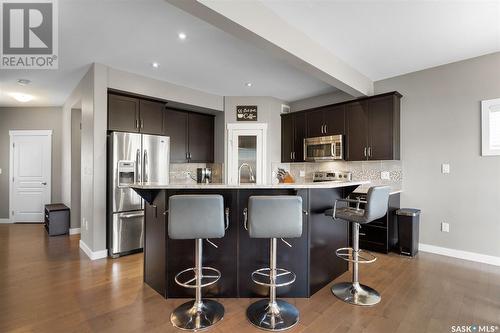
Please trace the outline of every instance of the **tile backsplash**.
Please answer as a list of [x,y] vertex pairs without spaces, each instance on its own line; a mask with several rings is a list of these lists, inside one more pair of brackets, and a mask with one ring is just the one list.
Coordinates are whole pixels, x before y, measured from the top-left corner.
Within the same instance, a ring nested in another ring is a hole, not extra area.
[[[304,183],[311,182],[313,177],[313,173],[317,171],[348,171],[352,172],[353,180],[367,180],[371,182],[371,185],[388,185],[395,189],[401,189],[403,176],[402,171],[402,165],[401,161],[369,161],[353,162],[340,161],[336,162],[299,163],[274,163],[272,166],[273,178],[273,182],[277,182],[275,175],[278,168],[282,168],[290,172],[296,183]],[[382,172],[388,173],[389,179],[382,179]]]
[[196,183],[196,174],[197,168],[206,168],[204,167],[212,168],[212,183],[221,183],[223,178],[222,172],[223,168],[223,164],[217,163],[171,163],[170,166],[170,184],[187,184]]

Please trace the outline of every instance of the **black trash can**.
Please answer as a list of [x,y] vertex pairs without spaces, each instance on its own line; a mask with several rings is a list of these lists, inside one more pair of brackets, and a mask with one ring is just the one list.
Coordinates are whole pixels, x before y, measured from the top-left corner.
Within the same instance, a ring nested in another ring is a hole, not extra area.
[[417,254],[418,250],[419,238],[419,229],[420,209],[403,208],[396,211],[398,226],[399,250],[401,255],[404,255],[413,257]]

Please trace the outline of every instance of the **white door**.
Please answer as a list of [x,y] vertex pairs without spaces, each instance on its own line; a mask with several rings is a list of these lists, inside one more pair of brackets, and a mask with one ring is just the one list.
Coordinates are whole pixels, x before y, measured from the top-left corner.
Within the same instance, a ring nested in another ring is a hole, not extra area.
[[41,130],[39,131],[10,131],[10,218],[11,222],[44,222],[44,205],[51,203],[51,145],[52,131],[48,130]]
[[[248,183],[265,184],[266,175],[266,148],[267,124],[263,123],[251,124],[241,124],[228,124],[228,145],[227,172],[228,178],[227,180],[229,184]],[[251,169],[254,179],[249,178],[249,167]],[[242,164],[247,164],[243,167],[240,169]]]

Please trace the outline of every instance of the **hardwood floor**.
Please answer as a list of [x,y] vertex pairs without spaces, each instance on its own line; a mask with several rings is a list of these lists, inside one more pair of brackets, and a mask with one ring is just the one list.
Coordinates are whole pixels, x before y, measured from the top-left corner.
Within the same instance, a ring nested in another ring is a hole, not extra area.
[[[104,260],[91,261],[78,249],[79,235],[48,238],[41,225],[0,225],[0,332],[179,332],[172,327],[169,321],[170,310],[186,300],[166,300],[142,283],[142,253],[114,260]],[[403,333],[442,332],[451,332],[451,325],[467,325],[471,324],[500,326],[500,267],[470,262],[424,253],[420,253],[417,259],[402,258],[396,255],[378,255],[379,259],[375,264],[361,266],[361,281],[377,289],[382,294],[382,302],[370,308],[352,306],[337,300],[330,292],[329,288],[324,288],[310,299],[298,299],[288,300],[297,305],[302,316],[299,325],[288,332],[350,332],[399,332]],[[222,299],[226,312],[225,319],[210,332],[259,332],[245,320],[245,310],[251,299]],[[347,273],[337,280],[347,280],[351,277]]]

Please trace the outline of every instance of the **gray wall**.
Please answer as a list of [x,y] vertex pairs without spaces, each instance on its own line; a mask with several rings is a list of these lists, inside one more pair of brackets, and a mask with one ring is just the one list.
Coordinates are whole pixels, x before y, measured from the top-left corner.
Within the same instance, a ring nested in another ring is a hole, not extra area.
[[[420,235],[420,243],[495,256],[500,256],[500,156],[480,157],[480,100],[500,98],[500,53],[488,55],[375,82],[376,93],[398,90],[404,96],[402,100],[402,132],[403,187],[402,206],[422,208]],[[446,175],[441,173],[441,163],[450,163],[451,173]],[[449,222],[451,232],[445,233],[440,231],[440,222]]]
[[52,196],[52,202],[61,202],[61,116],[62,112],[61,108],[53,107],[0,107],[0,167],[3,171],[0,175],[0,218],[9,218],[9,139],[9,130],[52,130],[52,182],[51,186]]
[[226,96],[224,102],[225,125],[224,126],[225,146],[227,149],[227,123],[236,123],[236,105],[257,105],[258,109],[257,123],[268,123],[267,136],[267,158],[266,175],[265,179],[267,183],[272,183],[272,163],[281,163],[281,104],[288,104],[288,103],[272,97],[260,97],[244,96],[240,97],[234,96]]

